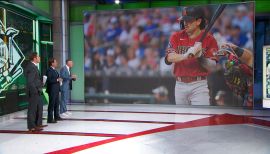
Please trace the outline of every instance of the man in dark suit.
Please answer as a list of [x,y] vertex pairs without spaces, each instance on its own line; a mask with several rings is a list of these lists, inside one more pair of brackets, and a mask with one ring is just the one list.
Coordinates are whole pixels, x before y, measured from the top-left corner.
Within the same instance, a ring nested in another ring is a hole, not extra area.
[[71,74],[70,70],[73,66],[73,63],[71,59],[67,59],[66,61],[66,65],[61,68],[60,72],[60,76],[63,80],[63,83],[61,87],[61,97],[60,110],[61,116],[66,117],[64,116],[68,116],[72,113],[68,112],[67,111],[66,105],[68,101],[69,103],[70,97],[70,91],[72,88],[72,80],[76,80],[77,76],[72,74]]
[[42,123],[43,104],[41,96],[42,92],[43,83],[42,83],[38,68],[37,66],[40,61],[40,58],[36,52],[33,52],[30,56],[30,60],[31,60],[25,68],[24,73],[27,81],[26,90],[27,95],[29,104],[28,106],[27,121],[27,126],[30,132],[41,131],[44,126]]
[[49,63],[49,67],[47,71],[46,70],[47,82],[47,87],[46,92],[47,92],[49,96],[48,115],[47,123],[55,123],[59,120],[63,120],[62,119],[59,114],[59,96],[60,86],[60,82],[62,82],[62,79],[61,79],[59,74],[55,68],[59,65],[58,64],[55,58],[50,58],[48,62]]

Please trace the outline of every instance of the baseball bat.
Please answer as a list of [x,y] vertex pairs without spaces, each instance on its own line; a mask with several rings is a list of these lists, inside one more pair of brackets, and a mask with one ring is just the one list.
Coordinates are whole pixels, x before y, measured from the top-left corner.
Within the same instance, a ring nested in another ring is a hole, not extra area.
[[203,41],[207,34],[210,30],[214,24],[217,19],[221,14],[225,8],[226,6],[226,4],[221,4],[216,10],[210,21],[207,26],[202,36],[199,41],[200,42],[202,42]]

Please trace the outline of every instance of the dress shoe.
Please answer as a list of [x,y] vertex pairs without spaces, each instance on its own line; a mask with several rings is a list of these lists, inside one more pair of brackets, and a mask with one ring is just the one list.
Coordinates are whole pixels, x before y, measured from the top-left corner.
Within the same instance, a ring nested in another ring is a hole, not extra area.
[[63,121],[64,119],[60,117],[55,119],[57,120],[55,121]]
[[30,129],[28,129],[29,134],[30,133],[33,133],[37,130],[34,128]]
[[38,132],[43,130],[43,128],[37,127],[35,128],[35,132]]
[[36,127],[40,128],[43,128],[49,126],[47,125],[41,125]]
[[65,114],[70,116],[71,115],[73,114],[70,112],[65,112]]
[[33,133],[38,132],[44,130],[42,128],[36,127],[37,128],[32,128],[28,130],[29,133]]
[[70,117],[68,116],[70,115],[64,113],[60,114],[61,119],[62,118],[65,118]]
[[57,121],[53,120],[51,121],[47,121],[47,123],[57,123]]

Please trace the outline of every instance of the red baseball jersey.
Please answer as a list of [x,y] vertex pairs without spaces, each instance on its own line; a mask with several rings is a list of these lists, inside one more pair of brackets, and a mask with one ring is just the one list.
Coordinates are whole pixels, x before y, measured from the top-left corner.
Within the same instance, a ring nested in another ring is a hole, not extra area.
[[[189,58],[185,60],[175,63],[174,68],[174,75],[178,77],[187,76],[191,77],[198,76],[206,76],[208,75],[208,71],[199,64],[198,60],[194,57],[195,58]],[[185,31],[186,30],[182,30],[173,34],[170,39],[170,41],[168,47],[170,48],[174,48],[178,54],[182,54],[186,53],[189,48],[193,46],[195,46],[194,45],[196,41],[197,43],[203,34],[203,30],[196,38],[192,39],[190,39]],[[203,41],[202,44],[203,51],[204,57],[216,60],[217,58],[212,54],[218,50],[218,46],[216,41],[214,37],[212,35],[208,34],[207,35]]]

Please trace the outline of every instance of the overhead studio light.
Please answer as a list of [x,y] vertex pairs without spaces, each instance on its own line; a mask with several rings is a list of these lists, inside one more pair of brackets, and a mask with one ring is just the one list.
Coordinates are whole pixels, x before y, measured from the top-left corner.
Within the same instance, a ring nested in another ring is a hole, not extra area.
[[120,0],[115,0],[115,4],[120,4]]

